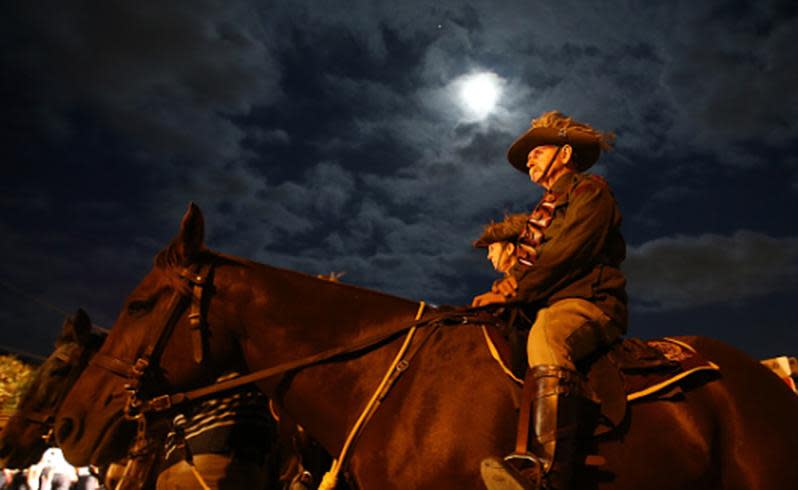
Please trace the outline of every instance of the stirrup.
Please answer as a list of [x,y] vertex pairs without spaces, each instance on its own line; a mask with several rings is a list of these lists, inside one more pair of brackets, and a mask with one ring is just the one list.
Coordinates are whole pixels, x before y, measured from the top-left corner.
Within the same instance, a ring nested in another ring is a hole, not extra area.
[[531,452],[513,452],[503,458],[504,462],[510,467],[515,470],[529,483],[533,484],[535,489],[539,489],[543,488],[544,481],[550,462],[543,458]]
[[514,452],[504,457],[503,460],[508,463],[514,461],[526,461],[535,464],[543,466],[543,462],[540,457],[534,454],[528,452],[522,453]]
[[529,453],[513,453],[502,459],[492,457],[484,459],[481,464],[480,471],[482,479],[488,490],[538,490],[543,488],[543,470],[544,466],[539,458]]

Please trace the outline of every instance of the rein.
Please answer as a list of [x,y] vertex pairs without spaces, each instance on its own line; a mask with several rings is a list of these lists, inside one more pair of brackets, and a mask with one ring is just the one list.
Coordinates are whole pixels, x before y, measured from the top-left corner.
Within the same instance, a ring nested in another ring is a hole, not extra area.
[[[346,462],[351,448],[364,427],[401,374],[408,368],[410,360],[438,328],[441,321],[455,319],[465,325],[470,318],[490,321],[484,308],[469,308],[438,312],[422,319],[426,304],[421,301],[414,321],[385,332],[369,337],[354,344],[332,348],[312,355],[192,390],[161,395],[145,399],[140,396],[142,381],[153,363],[158,360],[167,341],[186,307],[190,307],[189,318],[195,362],[202,363],[202,306],[213,263],[200,266],[195,272],[184,268],[178,275],[191,285],[191,294],[187,295],[175,288],[169,304],[167,319],[155,332],[143,353],[133,362],[123,360],[101,352],[96,353],[89,363],[115,375],[131,381],[124,386],[127,393],[124,410],[124,418],[138,423],[137,439],[144,440],[147,414],[163,412],[181,404],[231,390],[239,387],[321,363],[337,357],[366,349],[405,332],[408,333],[403,344],[371,399],[350,432],[338,458],[324,478],[320,489],[331,489],[335,487],[338,474]],[[410,349],[410,344],[418,328],[433,325],[424,338]]]
[[[415,321],[408,325],[404,325],[388,332],[373,336],[351,345],[335,347],[313,355],[290,361],[271,367],[235,377],[200,388],[188,391],[162,395],[149,400],[139,409],[143,412],[155,412],[164,411],[180,404],[204,398],[214,394],[227,391],[262,380],[285,374],[292,371],[309,367],[340,356],[363,350],[404,332],[432,323],[450,315],[438,315],[422,320],[418,316]],[[425,308],[421,306],[420,312]],[[422,301],[421,305],[425,305]]]

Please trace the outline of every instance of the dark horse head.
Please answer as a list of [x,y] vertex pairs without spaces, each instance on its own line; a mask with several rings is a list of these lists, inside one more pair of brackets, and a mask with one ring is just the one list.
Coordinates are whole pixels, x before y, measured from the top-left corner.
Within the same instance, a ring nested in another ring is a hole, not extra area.
[[66,319],[62,327],[62,331],[55,344],[55,349],[38,369],[31,383],[23,395],[15,412],[9,420],[0,436],[0,467],[25,468],[38,461],[45,449],[55,441],[50,435],[60,403],[64,398],[87,364],[89,359],[99,348],[106,336],[105,332],[93,331],[91,322],[84,310],[80,309],[73,316]]

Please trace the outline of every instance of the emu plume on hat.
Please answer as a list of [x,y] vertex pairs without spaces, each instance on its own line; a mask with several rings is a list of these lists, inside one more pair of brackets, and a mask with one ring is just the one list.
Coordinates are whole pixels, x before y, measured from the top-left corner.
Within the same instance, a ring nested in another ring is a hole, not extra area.
[[487,248],[492,243],[504,241],[515,241],[523,230],[529,215],[525,213],[506,215],[503,221],[491,223],[485,226],[482,235],[472,244],[476,248]]
[[527,175],[528,171],[526,164],[528,153],[535,147],[545,145],[563,146],[567,144],[573,148],[573,154],[569,166],[578,171],[583,171],[590,167],[598,160],[601,150],[610,150],[615,138],[614,134],[597,131],[589,125],[577,122],[557,111],[550,111],[531,121],[531,127],[512,144],[507,153],[508,161],[517,169]]

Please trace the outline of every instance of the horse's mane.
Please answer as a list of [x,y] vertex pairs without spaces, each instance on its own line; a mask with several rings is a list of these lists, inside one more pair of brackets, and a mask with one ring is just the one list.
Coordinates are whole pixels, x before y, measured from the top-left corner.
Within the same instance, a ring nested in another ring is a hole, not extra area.
[[[180,267],[184,267],[188,265],[176,237],[162,250],[155,255],[154,264],[157,268],[168,269]],[[189,262],[204,261],[222,255],[204,247],[198,252],[189,257]]]
[[393,302],[397,304],[403,303],[409,305],[414,304],[418,304],[418,301],[394,295],[377,290],[353,284],[336,281],[318,277],[314,275],[286,268],[270,265],[247,259],[243,259],[222,254],[218,254],[218,256],[231,259],[237,263],[257,269],[261,269],[268,272],[277,273],[294,278],[299,282],[320,288],[335,295],[347,296],[366,295],[377,301]]
[[[233,264],[241,266],[274,271],[294,277],[301,281],[306,281],[312,284],[321,285],[329,290],[337,290],[342,295],[365,294],[388,301],[411,303],[418,303],[416,301],[361,286],[333,281],[290,269],[278,267],[239,257],[211,250],[203,247],[198,253],[189,258],[189,263],[207,263],[211,262]],[[157,253],[154,259],[154,266],[167,272],[176,269],[181,269],[189,265],[184,258],[177,239],[173,239],[164,249]],[[169,274],[168,277],[172,279],[172,285],[187,294],[191,291],[188,284],[177,276]]]
[[[207,263],[215,261],[220,258],[229,259],[233,259],[204,247],[198,252],[186,259],[176,237],[163,249],[157,253],[154,259],[154,267],[164,272],[168,272],[176,270],[180,270],[194,263]],[[181,294],[188,295],[191,293],[191,286],[175,274],[164,274],[170,285],[181,292]]]
[[[91,349],[96,350],[103,344],[109,333],[109,331],[92,329],[89,333],[89,337],[88,342],[84,347]],[[58,336],[55,343],[56,346],[60,344],[72,341],[72,338],[66,335],[62,331]]]

